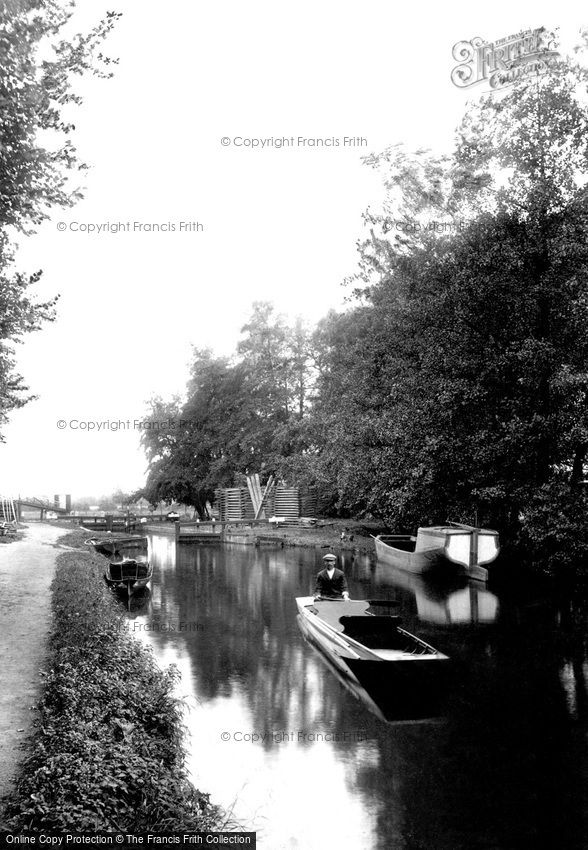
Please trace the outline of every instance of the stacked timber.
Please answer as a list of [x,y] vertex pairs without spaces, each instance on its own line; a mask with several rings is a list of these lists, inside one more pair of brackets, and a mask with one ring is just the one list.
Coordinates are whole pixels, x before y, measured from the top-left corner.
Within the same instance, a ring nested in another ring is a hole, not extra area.
[[248,492],[248,488],[241,488],[241,502],[242,520],[255,520],[255,508],[250,493]]
[[255,519],[255,512],[252,501],[247,488],[235,487],[237,488],[226,488],[215,490],[215,500],[219,515],[219,519],[224,522],[251,520]]
[[301,516],[306,517],[313,517],[317,516],[318,502],[316,488],[312,487],[308,487],[306,490],[300,493],[300,506]]
[[273,508],[275,516],[285,518],[287,524],[298,524],[300,516],[300,500],[298,488],[277,487],[275,491],[274,503]]
[[275,485],[271,477],[265,487],[260,487],[258,478],[248,482],[248,487],[219,489],[215,493],[215,498],[220,520],[224,522],[245,521],[259,519],[266,519],[272,516],[284,517],[287,523],[297,524],[301,515],[300,510],[300,498],[298,488],[289,488]]
[[221,521],[233,521],[242,519],[241,488],[225,488],[217,491],[217,502]]

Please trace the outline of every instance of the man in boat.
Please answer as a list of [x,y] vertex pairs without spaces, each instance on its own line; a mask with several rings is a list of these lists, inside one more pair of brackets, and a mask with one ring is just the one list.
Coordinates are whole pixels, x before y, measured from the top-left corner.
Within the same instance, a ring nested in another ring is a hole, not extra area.
[[336,568],[337,557],[331,553],[327,553],[323,558],[325,568],[317,574],[314,594],[315,600],[338,600],[343,599],[348,602],[349,597],[347,581],[345,575],[342,570]]

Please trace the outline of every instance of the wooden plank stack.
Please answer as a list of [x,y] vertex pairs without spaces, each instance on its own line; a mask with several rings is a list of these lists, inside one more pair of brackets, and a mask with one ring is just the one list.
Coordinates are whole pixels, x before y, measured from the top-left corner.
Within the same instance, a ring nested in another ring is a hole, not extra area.
[[274,500],[274,514],[279,517],[284,517],[287,524],[297,524],[300,517],[300,501],[298,488],[293,488],[277,487]]
[[218,508],[220,520],[229,522],[241,520],[254,520],[256,512],[254,506],[251,494],[246,487],[236,487],[234,488],[226,488],[215,490],[215,500]]
[[318,507],[318,501],[316,488],[310,486],[300,493],[300,504],[301,516],[306,517],[314,517],[317,515]]
[[259,474],[247,476],[247,487],[226,488],[220,489],[215,492],[216,503],[219,511],[219,520],[227,522],[242,520],[259,520],[268,519],[272,516],[284,517],[287,523],[297,523],[300,517],[300,501],[298,488],[289,488],[277,486],[274,477],[270,476],[264,488],[260,485]]
[[216,491],[216,499],[220,514],[221,521],[233,521],[243,519],[242,499],[241,494],[241,488],[223,488]]

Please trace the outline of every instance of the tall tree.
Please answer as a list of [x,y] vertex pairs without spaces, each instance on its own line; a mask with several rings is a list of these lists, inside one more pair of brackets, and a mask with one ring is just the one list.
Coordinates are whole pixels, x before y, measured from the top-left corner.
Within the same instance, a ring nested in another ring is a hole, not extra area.
[[149,472],[145,494],[152,502],[162,498],[177,498],[201,510],[216,489],[241,483],[245,474],[255,472],[267,476],[271,473],[287,474],[287,464],[284,460],[301,451],[303,440],[299,432],[300,421],[308,411],[310,390],[313,382],[309,333],[302,321],[296,321],[292,327],[266,301],[253,304],[252,316],[242,329],[242,337],[233,358],[217,357],[208,349],[195,349],[185,404],[181,405],[178,398],[167,403],[157,398],[152,400],[147,418],[153,420],[170,417],[181,421],[181,426],[170,435],[150,429],[145,431],[142,440],[149,464]]
[[276,313],[272,304],[268,302],[254,302],[251,317],[241,330],[242,336],[237,348],[237,352],[245,370],[249,394],[257,403],[257,411],[259,416],[274,423],[279,420],[284,421],[290,413],[292,388],[289,381],[289,368],[288,331],[284,318]]
[[366,212],[367,234],[359,245],[359,273],[349,281],[356,297],[344,313],[327,315],[309,341],[303,328],[291,330],[267,304],[256,304],[234,361],[221,363],[198,355],[186,408],[194,429],[175,457],[201,481],[229,483],[231,475],[264,468],[319,487],[339,513],[376,514],[398,530],[449,519],[487,522],[549,565],[588,556],[586,465],[588,453],[588,189],[588,111],[585,98],[587,74],[567,59],[547,75],[520,83],[471,107],[458,129],[454,155],[440,158],[424,150],[412,156],[396,146],[366,161],[382,173],[388,193],[383,208]]
[[67,37],[62,34],[72,15],[73,4],[62,5],[54,0],[7,0],[0,9],[0,316],[0,426],[7,421],[9,412],[29,400],[26,387],[15,369],[13,344],[54,317],[55,298],[41,302],[29,296],[26,289],[39,281],[40,272],[30,275],[16,273],[13,268],[13,253],[9,239],[12,229],[27,234],[47,217],[51,208],[72,206],[81,196],[80,189],[68,185],[68,174],[85,168],[78,159],[72,141],[74,127],[69,117],[69,107],[82,102],[71,86],[73,76],[88,72],[107,77],[111,60],[98,50],[119,16],[112,12],[90,32]]
[[[390,200],[381,211],[365,215],[370,233],[360,246],[360,270],[353,282],[362,304],[332,324],[333,350],[327,357],[330,367],[322,376],[318,403],[335,412],[330,444],[325,443],[320,455],[337,470],[340,504],[373,508],[375,502],[391,524],[470,515],[476,505],[504,530],[539,542],[563,510],[582,521],[576,526],[575,544],[587,538],[584,479],[588,440],[586,392],[588,245],[585,184],[588,177],[588,117],[584,97],[586,73],[566,60],[554,72],[496,97],[485,98],[464,117],[453,158],[439,161],[422,151],[412,159],[396,148],[368,162],[385,172]],[[541,532],[532,529],[535,514],[543,524]]]

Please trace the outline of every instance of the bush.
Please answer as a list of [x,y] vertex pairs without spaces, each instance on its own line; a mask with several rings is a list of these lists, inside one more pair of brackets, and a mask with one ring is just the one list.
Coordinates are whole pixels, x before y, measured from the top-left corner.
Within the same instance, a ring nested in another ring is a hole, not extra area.
[[588,495],[585,488],[570,488],[569,484],[558,481],[543,486],[534,494],[529,507],[522,520],[522,529],[520,535],[520,542],[530,559],[545,572],[556,574],[566,573],[588,577]]

